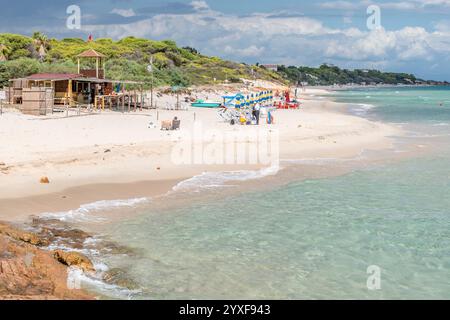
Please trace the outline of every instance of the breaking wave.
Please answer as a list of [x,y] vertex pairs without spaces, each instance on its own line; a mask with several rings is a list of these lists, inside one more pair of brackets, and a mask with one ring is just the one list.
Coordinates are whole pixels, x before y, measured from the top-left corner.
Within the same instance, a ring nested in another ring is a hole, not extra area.
[[61,212],[51,213],[45,213],[41,216],[48,218],[57,219],[65,222],[100,221],[104,220],[103,218],[92,215],[92,213],[110,209],[114,209],[128,207],[132,207],[136,205],[148,202],[150,200],[147,198],[133,198],[135,199],[119,200],[103,200],[87,204],[81,205],[78,209]]
[[236,181],[244,181],[263,178],[271,175],[275,175],[279,172],[280,168],[279,166],[272,166],[258,170],[246,170],[232,171],[210,172],[206,172],[183,181],[177,184],[173,189],[173,191],[200,191],[204,189],[223,187],[231,187],[233,186],[226,183]]

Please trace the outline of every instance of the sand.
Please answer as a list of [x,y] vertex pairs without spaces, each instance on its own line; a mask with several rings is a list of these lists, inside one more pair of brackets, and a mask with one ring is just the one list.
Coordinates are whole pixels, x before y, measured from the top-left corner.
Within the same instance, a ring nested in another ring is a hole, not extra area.
[[[83,204],[101,200],[126,199],[136,197],[148,197],[164,194],[180,181],[207,171],[228,171],[245,169],[252,170],[269,166],[274,163],[251,163],[227,164],[215,163],[179,164],[173,152],[188,143],[205,146],[218,135],[231,135],[250,136],[257,126],[232,126],[218,118],[217,110],[190,108],[182,111],[166,110],[146,110],[123,114],[106,111],[101,114],[64,118],[60,115],[42,118],[24,115],[10,109],[4,109],[0,121],[0,219],[11,221],[24,219],[31,214],[67,210],[78,207]],[[301,95],[303,104],[301,110],[277,110],[274,114],[276,124],[268,126],[264,121],[258,129],[279,137],[279,160],[356,157],[364,150],[378,150],[390,148],[393,141],[390,137],[401,134],[398,129],[382,123],[371,121],[346,113],[346,105],[336,103],[317,96],[327,94],[324,90],[307,88]],[[182,131],[160,131],[160,120],[172,120],[176,115],[181,121]],[[225,92],[219,90],[194,92],[194,97],[216,99]],[[159,106],[170,106],[177,99],[174,95],[155,98]],[[202,132],[199,138],[191,134],[200,127]],[[39,183],[42,177],[48,177],[50,184]],[[155,124],[157,128],[149,128],[150,123]],[[222,143],[223,149],[227,148],[227,143]]]

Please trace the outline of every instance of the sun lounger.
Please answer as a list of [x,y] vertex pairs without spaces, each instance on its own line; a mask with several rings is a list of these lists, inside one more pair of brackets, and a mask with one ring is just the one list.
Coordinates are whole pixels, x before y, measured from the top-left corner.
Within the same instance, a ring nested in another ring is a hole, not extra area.
[[179,130],[180,128],[181,120],[173,120],[172,123],[172,130]]
[[163,120],[161,124],[161,130],[171,130],[172,128],[172,121],[168,120]]
[[178,130],[180,129],[181,121],[182,120],[163,120],[161,124],[161,130]]

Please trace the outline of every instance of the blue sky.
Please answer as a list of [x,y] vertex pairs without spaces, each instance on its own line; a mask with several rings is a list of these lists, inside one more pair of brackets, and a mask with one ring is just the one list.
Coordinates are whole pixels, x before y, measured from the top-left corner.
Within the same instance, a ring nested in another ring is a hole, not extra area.
[[[42,31],[53,37],[87,37],[90,33],[97,37],[111,37],[116,39],[128,36],[134,36],[155,39],[172,39],[182,46],[193,46],[203,53],[241,62],[316,66],[322,63],[331,63],[348,68],[375,68],[387,71],[410,72],[427,79],[450,80],[450,0],[388,0],[378,1],[364,0],[360,1],[342,0],[335,1],[271,0],[174,0],[170,1],[150,0],[97,0],[19,1],[15,2],[0,0],[2,7],[0,14],[0,32],[10,32],[29,34],[36,30]],[[69,5],[78,5],[81,9],[81,30],[71,30],[66,27],[66,10]],[[376,28],[367,28],[367,7],[377,5],[380,9],[380,25]]]

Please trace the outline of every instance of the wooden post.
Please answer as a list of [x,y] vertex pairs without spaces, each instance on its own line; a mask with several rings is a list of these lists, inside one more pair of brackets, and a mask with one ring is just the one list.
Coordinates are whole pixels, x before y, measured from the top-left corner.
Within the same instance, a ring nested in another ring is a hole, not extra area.
[[3,100],[0,100],[0,115],[2,115],[3,111]]
[[131,94],[126,95],[128,96],[128,112],[132,111],[131,110]]
[[142,87],[141,86],[140,91],[141,99],[140,99],[141,101],[140,110],[142,113],[142,111],[144,107],[144,96]]
[[124,113],[125,107],[125,92],[124,85],[121,85],[122,99],[122,113]]
[[153,108],[153,94],[154,80],[153,75],[153,71],[152,69],[151,76],[152,74],[151,81],[151,101],[150,108]]
[[134,91],[134,112],[136,112],[137,108],[137,94],[135,89]]
[[99,59],[97,56],[96,61],[96,78],[99,78]]
[[72,95],[73,95],[72,92],[72,80],[68,80],[68,97],[69,105],[71,105]]

